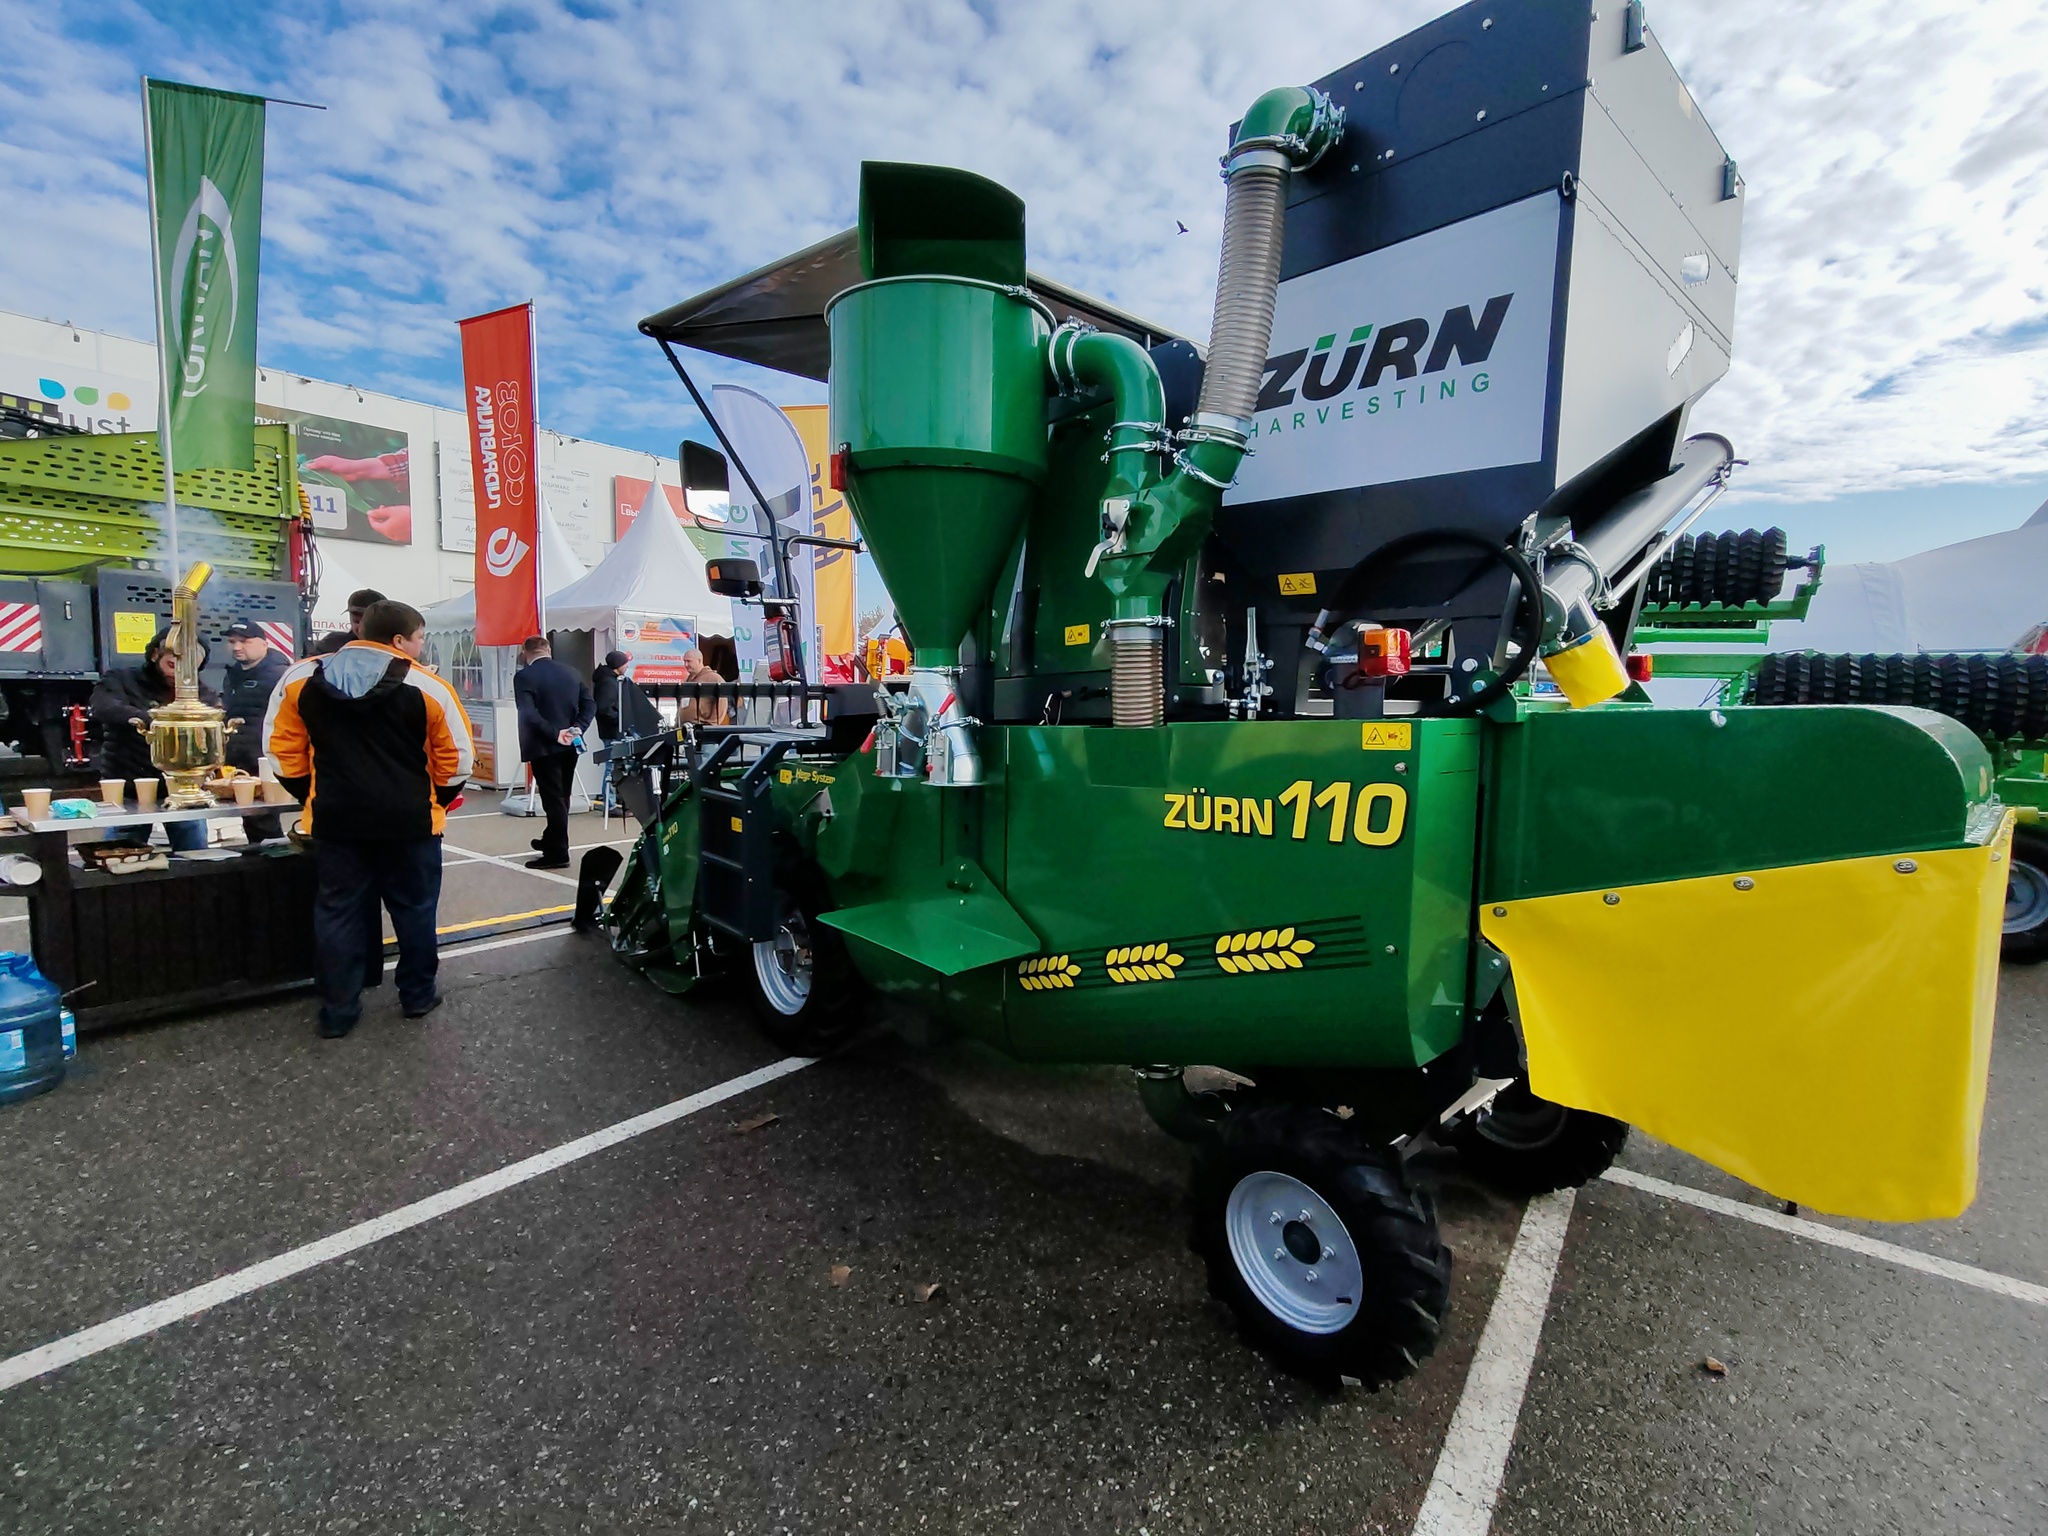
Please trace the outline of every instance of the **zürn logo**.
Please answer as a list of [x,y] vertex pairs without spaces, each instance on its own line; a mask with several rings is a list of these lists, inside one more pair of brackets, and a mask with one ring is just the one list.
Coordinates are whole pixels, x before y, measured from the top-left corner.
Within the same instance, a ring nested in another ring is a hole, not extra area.
[[1442,372],[1455,360],[1460,367],[1483,363],[1489,358],[1514,294],[1508,293],[1489,298],[1476,321],[1469,305],[1448,308],[1433,330],[1428,320],[1417,317],[1378,328],[1368,323],[1352,329],[1341,354],[1336,352],[1336,332],[1322,336],[1314,346],[1280,354],[1266,361],[1264,384],[1254,407],[1256,413],[1277,410],[1294,402],[1298,396],[1311,403],[1332,399],[1352,388],[1371,391],[1390,373],[1397,381]]

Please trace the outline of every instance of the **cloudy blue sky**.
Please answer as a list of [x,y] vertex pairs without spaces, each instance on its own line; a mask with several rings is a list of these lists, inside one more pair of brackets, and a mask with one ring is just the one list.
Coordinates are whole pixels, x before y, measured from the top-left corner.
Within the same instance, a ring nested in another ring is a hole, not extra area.
[[[532,296],[539,302],[544,418],[564,432],[668,452],[690,417],[657,352],[632,329],[646,313],[851,224],[861,158],[949,161],[997,177],[1028,200],[1033,267],[1198,336],[1205,335],[1222,196],[1215,159],[1226,124],[1263,88],[1321,75],[1447,8],[1435,0],[1296,0],[1285,8],[1157,0],[878,0],[760,4],[354,0],[345,4],[0,4],[0,306],[138,336],[151,329],[137,81],[141,73],[327,103],[326,113],[271,110],[261,348],[265,365],[451,403],[459,376],[452,318]],[[1696,424],[1729,433],[1746,458],[1747,518],[1785,521],[1797,541],[1826,538],[1836,558],[1883,558],[2016,523],[2048,494],[2048,8],[2031,0],[1844,0],[1823,10],[1771,0],[1651,0],[1650,19],[1749,183],[1735,370],[1704,403]],[[814,388],[756,374],[781,399],[818,398]]]

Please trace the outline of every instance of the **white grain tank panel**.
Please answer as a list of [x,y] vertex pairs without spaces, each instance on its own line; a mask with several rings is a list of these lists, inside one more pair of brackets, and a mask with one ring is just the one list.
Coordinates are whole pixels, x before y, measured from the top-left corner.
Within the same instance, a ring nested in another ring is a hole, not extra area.
[[1639,247],[1580,201],[1573,233],[1555,479],[1562,484],[1703,390],[1728,369],[1729,354],[1677,296],[1674,287],[1645,265]]
[[1591,31],[1589,73],[1593,83],[1588,109],[1589,122],[1603,111],[1620,130],[1643,163],[1699,231],[1706,248],[1732,277],[1739,269],[1742,197],[1724,199],[1723,167],[1728,155],[1651,31],[1645,33],[1645,46],[1634,53],[1623,53],[1623,6],[1616,5],[1604,12]]
[[1705,236],[1671,195],[1595,98],[1589,101],[1576,188],[1581,224],[1591,214],[1622,235],[1645,266],[1654,272],[1695,322],[1713,334],[1725,350],[1732,349],[1736,294],[1736,279],[1711,250]]

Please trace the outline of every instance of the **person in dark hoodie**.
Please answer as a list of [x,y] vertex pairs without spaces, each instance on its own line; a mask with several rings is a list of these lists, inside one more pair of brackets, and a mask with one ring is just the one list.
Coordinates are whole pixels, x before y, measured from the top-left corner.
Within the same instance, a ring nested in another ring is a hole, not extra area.
[[[147,738],[136,727],[150,724],[150,709],[171,703],[175,696],[176,653],[169,644],[172,628],[166,624],[151,638],[140,666],[113,669],[103,674],[89,701],[90,720],[100,729],[100,774],[104,779],[162,779],[151,760]],[[206,823],[202,819],[164,823],[171,849],[178,851],[200,850],[206,846]],[[147,842],[149,830],[139,827],[118,832],[109,841]],[[199,689],[201,703],[220,706],[221,696],[202,682]],[[206,650],[202,644],[199,666],[206,666]]]
[[592,684],[596,725],[601,741],[610,742],[621,735],[620,693],[624,670],[632,662],[629,654],[617,649],[606,653],[600,665],[593,671]]
[[438,1007],[436,919],[442,869],[440,841],[449,805],[457,799],[474,762],[470,725],[453,688],[417,660],[425,645],[424,619],[409,605],[386,600],[373,604],[364,616],[361,637],[331,655],[294,664],[272,696],[263,736],[281,782],[300,800],[316,863],[315,960],[321,1035],[346,1036],[360,1018],[362,985],[379,901],[390,912],[398,943],[397,986],[405,1017],[421,1019]]

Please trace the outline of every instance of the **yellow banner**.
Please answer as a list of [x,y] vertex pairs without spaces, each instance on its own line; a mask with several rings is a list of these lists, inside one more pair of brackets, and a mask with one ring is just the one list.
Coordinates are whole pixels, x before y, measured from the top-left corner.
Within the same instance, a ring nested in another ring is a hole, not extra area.
[[[814,620],[824,655],[845,655],[854,651],[856,618],[855,561],[852,551],[814,547],[809,551],[814,560],[816,613]],[[842,492],[832,489],[828,477],[831,448],[827,407],[823,405],[783,406],[802,439],[810,464],[812,530],[816,536],[846,539],[853,538],[851,514]]]

